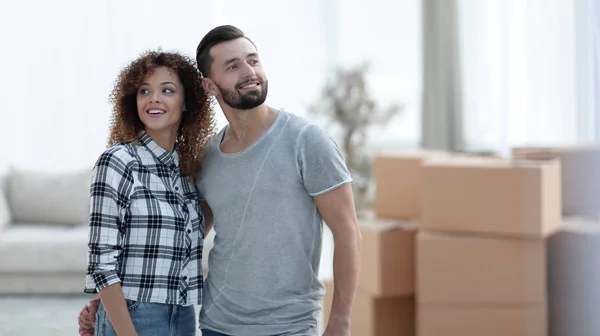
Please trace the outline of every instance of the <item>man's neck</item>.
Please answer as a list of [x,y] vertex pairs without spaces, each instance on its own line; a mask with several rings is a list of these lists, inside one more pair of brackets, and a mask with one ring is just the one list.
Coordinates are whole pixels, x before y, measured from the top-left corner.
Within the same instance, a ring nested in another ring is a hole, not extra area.
[[229,128],[226,137],[240,144],[249,144],[253,142],[268,130],[274,122],[278,114],[278,111],[264,104],[250,110],[239,110],[226,107],[222,108],[223,111],[229,123]]

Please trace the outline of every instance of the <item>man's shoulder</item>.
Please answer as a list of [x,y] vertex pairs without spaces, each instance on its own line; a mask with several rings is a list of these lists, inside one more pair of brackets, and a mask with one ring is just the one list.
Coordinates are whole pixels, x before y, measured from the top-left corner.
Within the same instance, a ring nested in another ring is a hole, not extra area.
[[208,140],[207,145],[205,149],[205,156],[215,150],[216,146],[219,143],[223,133],[227,126],[225,126],[220,130],[209,137]]
[[219,130],[208,137],[208,143],[212,144],[216,142],[221,138],[223,133],[229,125],[230,124],[227,124]]
[[293,113],[286,110],[281,109],[280,111],[284,116],[287,120],[286,124],[291,128],[301,129],[308,125],[312,123],[306,118],[302,116]]
[[288,132],[294,135],[297,139],[298,144],[305,142],[318,142],[324,139],[331,138],[330,134],[321,126],[311,121],[304,117],[292,114],[290,114],[289,127]]
[[286,133],[299,138],[299,140],[307,136],[311,136],[311,134],[320,133],[325,133],[324,129],[306,118],[286,111],[281,111],[287,115],[288,121],[286,124]]

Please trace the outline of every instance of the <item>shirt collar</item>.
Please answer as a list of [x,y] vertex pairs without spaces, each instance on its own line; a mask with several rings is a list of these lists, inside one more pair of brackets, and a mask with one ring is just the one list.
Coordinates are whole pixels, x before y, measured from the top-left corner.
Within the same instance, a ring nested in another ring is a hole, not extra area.
[[167,166],[176,165],[174,166],[179,166],[179,156],[176,150],[170,152],[159,146],[145,131],[140,131],[140,140],[143,146],[155,156],[158,160],[158,161]]

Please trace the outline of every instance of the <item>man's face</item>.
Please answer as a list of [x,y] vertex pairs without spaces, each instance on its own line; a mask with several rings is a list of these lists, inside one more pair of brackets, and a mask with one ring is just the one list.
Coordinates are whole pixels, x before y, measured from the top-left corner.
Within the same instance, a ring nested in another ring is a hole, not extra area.
[[215,87],[210,92],[230,107],[241,110],[246,110],[255,108],[265,102],[268,90],[268,81],[258,55],[256,48],[250,41],[245,38],[239,38],[234,40],[218,44],[211,48],[210,54],[213,61],[211,67],[211,74],[207,80],[211,80]]

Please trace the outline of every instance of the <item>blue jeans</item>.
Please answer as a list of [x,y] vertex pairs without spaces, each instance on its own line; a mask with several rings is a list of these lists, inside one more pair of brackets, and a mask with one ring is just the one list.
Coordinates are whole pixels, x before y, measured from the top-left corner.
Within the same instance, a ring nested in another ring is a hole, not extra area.
[[[143,303],[130,300],[126,300],[128,310],[138,335],[143,336],[196,336],[195,310],[194,306],[182,306],[156,303]],[[100,303],[96,317],[95,332],[95,336],[117,336],[117,335],[103,307],[102,303]]]
[[202,329],[202,336],[229,336],[221,333],[206,329]]

